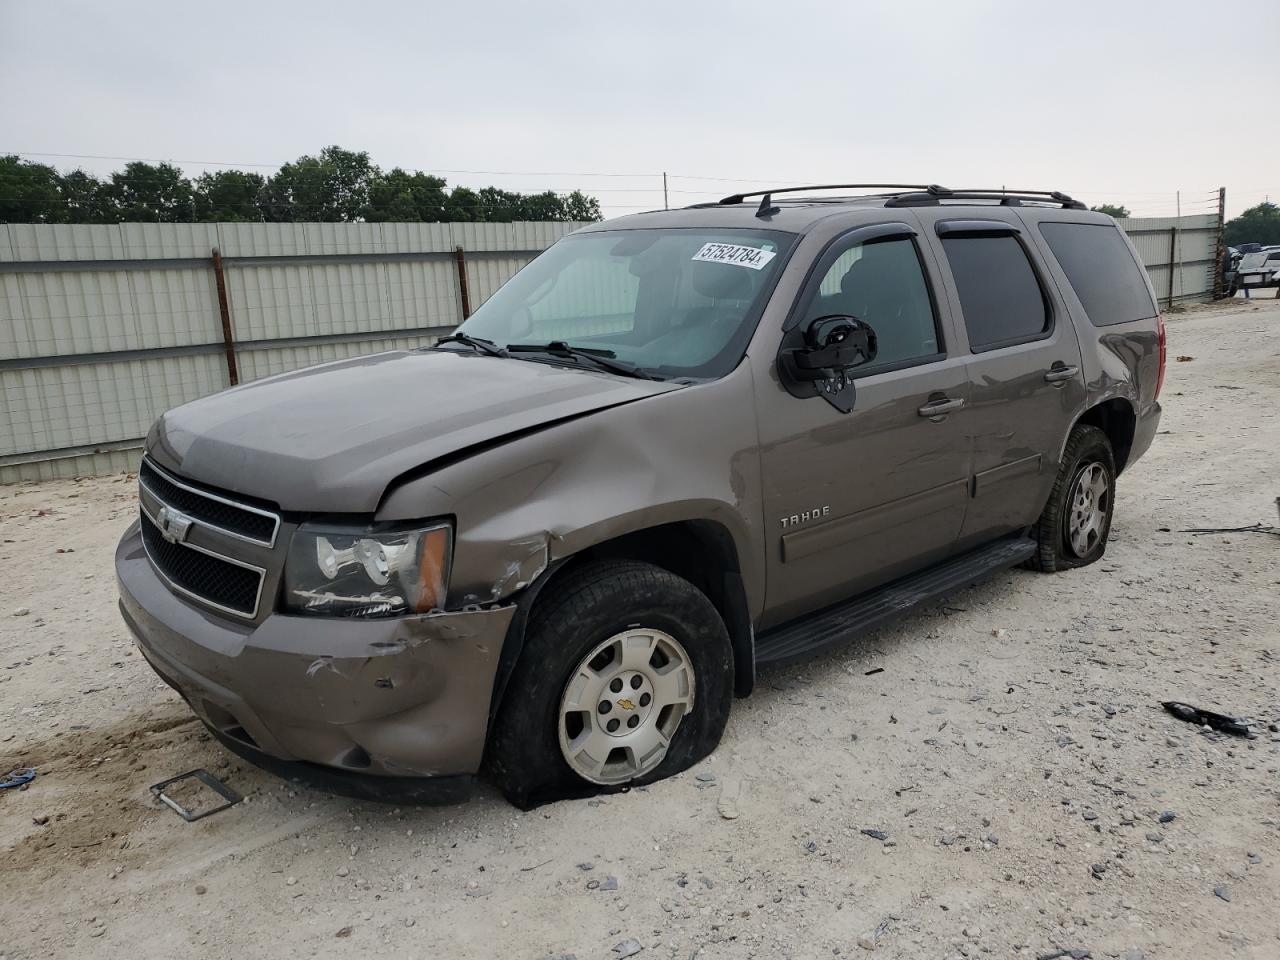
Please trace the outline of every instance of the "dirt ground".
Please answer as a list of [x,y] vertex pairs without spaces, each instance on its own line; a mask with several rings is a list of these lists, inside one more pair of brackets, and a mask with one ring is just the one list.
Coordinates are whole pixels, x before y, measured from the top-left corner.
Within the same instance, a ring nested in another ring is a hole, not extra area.
[[[752,698],[737,702],[721,749],[694,770],[645,790],[519,812],[486,787],[463,807],[401,809],[328,797],[257,771],[213,744],[135,652],[115,607],[111,549],[134,513],[135,481],[122,477],[0,488],[0,768],[36,766],[40,774],[26,789],[0,790],[0,957],[319,957],[358,951],[388,957],[617,959],[640,945],[644,957],[766,958],[877,955],[902,958],[1065,956],[1172,958],[1280,957],[1280,736],[1267,728],[1280,718],[1280,538],[1256,533],[1191,535],[1186,528],[1275,524],[1280,473],[1280,303],[1258,299],[1172,315],[1163,427],[1150,454],[1121,478],[1111,546],[1102,563],[1064,575],[1013,571],[930,607],[850,648],[764,676]],[[149,784],[203,765],[248,796],[241,805],[191,825],[150,801]],[[1258,739],[1240,740],[1178,722],[1159,707],[1170,698],[1258,719]]]

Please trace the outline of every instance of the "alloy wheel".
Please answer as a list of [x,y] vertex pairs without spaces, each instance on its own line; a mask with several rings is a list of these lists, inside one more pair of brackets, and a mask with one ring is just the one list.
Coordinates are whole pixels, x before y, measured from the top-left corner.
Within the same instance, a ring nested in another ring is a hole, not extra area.
[[563,757],[576,774],[593,783],[607,785],[624,783],[650,772],[661,763],[683,717],[692,709],[694,696],[694,670],[688,654],[676,639],[660,630],[632,629],[613,635],[599,644],[580,661],[566,683],[558,713],[559,739]]
[[1083,559],[1096,549],[1103,535],[1106,521],[1110,511],[1110,486],[1105,468],[1100,462],[1091,462],[1080,468],[1072,488],[1065,520],[1067,540],[1074,555]]

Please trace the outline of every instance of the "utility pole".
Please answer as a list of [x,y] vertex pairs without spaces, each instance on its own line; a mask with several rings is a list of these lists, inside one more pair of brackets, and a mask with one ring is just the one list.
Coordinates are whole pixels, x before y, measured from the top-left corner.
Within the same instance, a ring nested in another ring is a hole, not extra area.
[[667,173],[663,171],[663,183],[664,205],[664,210],[669,209],[668,196]]

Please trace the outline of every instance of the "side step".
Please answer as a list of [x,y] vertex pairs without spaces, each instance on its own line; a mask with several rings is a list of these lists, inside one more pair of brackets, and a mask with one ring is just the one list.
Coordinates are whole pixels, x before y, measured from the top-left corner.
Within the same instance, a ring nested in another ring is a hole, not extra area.
[[756,638],[756,661],[758,665],[781,663],[801,658],[828,646],[849,640],[909,612],[914,608],[1027,560],[1036,552],[1036,542],[1018,535],[998,540],[868,592],[759,634]]

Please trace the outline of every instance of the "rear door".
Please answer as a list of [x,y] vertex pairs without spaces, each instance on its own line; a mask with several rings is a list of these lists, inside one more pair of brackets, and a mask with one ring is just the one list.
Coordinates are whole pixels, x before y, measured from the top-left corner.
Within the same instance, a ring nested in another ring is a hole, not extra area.
[[970,397],[967,421],[973,444],[973,465],[969,504],[959,542],[965,547],[1028,526],[1038,518],[1057,474],[1059,452],[1086,399],[1078,337],[1015,213],[998,208],[962,211],[952,206],[918,211],[943,268],[941,272],[966,342]]

